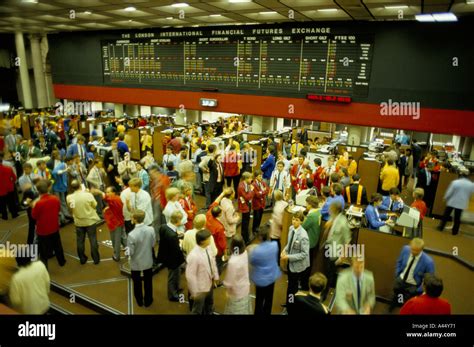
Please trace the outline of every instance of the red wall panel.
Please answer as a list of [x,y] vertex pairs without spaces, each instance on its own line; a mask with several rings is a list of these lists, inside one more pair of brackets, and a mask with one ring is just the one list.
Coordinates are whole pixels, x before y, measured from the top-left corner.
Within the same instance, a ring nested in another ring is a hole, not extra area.
[[[183,104],[185,109],[196,110],[210,110],[218,112],[224,112],[299,119],[400,129],[467,136],[474,136],[474,111],[451,110],[427,108],[421,108],[419,120],[409,116],[381,116],[380,111],[380,105],[364,103],[338,104],[319,102],[314,102],[299,98],[290,98],[234,94],[146,89],[105,87],[55,84],[54,89],[56,98],[76,100],[110,102],[126,104],[157,106],[172,108],[178,108]],[[201,107],[199,103],[200,98],[218,99],[218,106],[212,109]]]

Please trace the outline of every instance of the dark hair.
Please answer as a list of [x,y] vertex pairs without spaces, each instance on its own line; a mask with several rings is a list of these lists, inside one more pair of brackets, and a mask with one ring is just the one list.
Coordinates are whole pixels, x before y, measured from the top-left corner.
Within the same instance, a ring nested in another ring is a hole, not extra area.
[[214,144],[210,144],[208,147],[209,154],[210,153],[214,153],[216,149],[216,146]]
[[309,286],[312,292],[316,294],[318,294],[322,292],[326,287],[327,283],[327,279],[325,275],[319,272],[315,272],[309,279]]
[[214,206],[216,207],[212,208],[211,213],[214,218],[216,218],[220,215],[222,211],[220,207],[218,206]]
[[230,146],[230,150],[235,150],[236,148],[235,144],[233,144]]
[[338,183],[334,183],[332,187],[335,194],[336,195],[341,195],[341,194],[343,190],[342,185]]
[[335,209],[335,210],[338,214],[342,212],[343,208],[342,207],[342,203],[339,201],[333,201],[330,205],[330,209]]
[[255,169],[253,173],[253,177],[256,178],[260,175],[262,175],[262,171],[259,169]]
[[197,245],[201,245],[201,244],[212,236],[211,232],[210,231],[206,229],[202,229],[197,232],[195,238],[196,236],[196,241]]
[[355,174],[354,176],[353,174],[353,181],[359,181],[360,179],[360,175],[359,174]]
[[306,203],[310,205],[313,208],[317,208],[319,204],[319,200],[318,200],[317,196],[311,195],[306,198]]
[[424,286],[426,294],[430,297],[438,298],[442,293],[444,288],[442,279],[430,273],[426,273],[424,277]]
[[379,193],[373,193],[371,197],[370,202],[372,205],[376,202],[381,201],[383,198],[381,194]]
[[238,249],[238,254],[242,254],[245,250],[245,243],[243,239],[240,235],[237,234],[232,237],[231,246],[232,254],[236,255],[236,249]]
[[303,213],[304,212],[299,211],[294,214],[293,215],[292,219],[298,219],[302,222],[304,221],[305,217]]
[[277,164],[277,166],[280,165],[284,166],[285,165],[283,161],[278,161]]
[[29,162],[25,162],[23,165],[23,169],[27,169],[27,168],[31,169],[33,168],[31,164]]
[[395,163],[394,162],[392,159],[388,159],[390,160],[387,160],[387,164],[390,166],[391,166]]
[[321,190],[323,196],[327,198],[328,197],[330,196],[331,192],[330,193],[330,188],[328,186],[324,186]]
[[45,179],[41,179],[36,185],[37,191],[38,189],[39,194],[44,194],[48,193],[49,189],[49,181]]
[[24,267],[28,265],[32,262],[31,257],[25,256],[17,256],[16,259],[17,265],[20,267]]
[[207,145],[203,143],[202,143],[200,147],[201,149],[201,150],[205,151],[207,149]]
[[330,177],[332,183],[336,183],[340,181],[340,177],[338,173],[335,172],[331,174]]
[[322,162],[320,158],[315,158],[314,161],[315,164],[319,166],[323,165],[322,164]]
[[123,133],[119,133],[118,136],[119,140],[122,141],[124,140],[125,136]]
[[172,162],[168,162],[166,166],[167,166],[168,171],[172,171],[174,168],[174,163]]
[[348,177],[349,175],[347,168],[342,168],[342,171],[345,177]]
[[81,186],[78,180],[73,180],[70,185],[72,190],[74,191],[78,190]]
[[389,192],[390,195],[399,195],[400,193],[399,189],[396,187],[394,187],[390,189]]
[[124,186],[128,186],[129,182],[131,178],[130,176],[125,176],[122,178],[122,182]]
[[311,179],[307,179],[306,184],[309,190],[310,189],[314,187],[314,181]]
[[268,241],[270,238],[270,231],[268,227],[267,226],[263,226],[258,228],[258,237],[260,241]]

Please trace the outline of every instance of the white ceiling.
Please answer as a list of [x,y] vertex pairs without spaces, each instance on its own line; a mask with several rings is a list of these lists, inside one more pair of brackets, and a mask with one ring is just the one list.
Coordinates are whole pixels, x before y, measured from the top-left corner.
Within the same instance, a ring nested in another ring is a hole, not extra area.
[[[466,4],[466,0],[256,0],[240,3],[231,3],[227,0],[212,0],[208,1],[198,0],[157,0],[153,1],[137,0],[39,0],[35,3],[27,3],[33,0],[1,0],[0,5],[0,32],[10,32],[19,31],[32,33],[47,32],[159,27],[197,26],[268,23],[290,21],[353,20],[413,20],[415,14],[423,13],[445,12],[449,10],[459,16],[474,12],[474,4]],[[405,9],[386,9],[385,6],[407,5]],[[174,7],[170,5],[180,2],[188,3],[188,7]],[[137,11],[130,12],[123,10],[129,6],[134,6]],[[325,9],[338,9],[333,12],[318,11]],[[399,18],[399,11],[403,11],[402,18]]]

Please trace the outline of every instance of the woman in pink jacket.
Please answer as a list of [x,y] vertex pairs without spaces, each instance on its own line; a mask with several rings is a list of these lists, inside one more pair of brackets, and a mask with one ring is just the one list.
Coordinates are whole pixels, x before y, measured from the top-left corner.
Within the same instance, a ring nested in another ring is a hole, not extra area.
[[230,245],[232,238],[236,233],[237,226],[240,221],[240,217],[239,213],[235,211],[233,200],[235,197],[235,191],[231,187],[224,189],[224,196],[221,201],[220,205],[222,212],[221,221],[224,226],[227,243],[227,250],[230,250]]

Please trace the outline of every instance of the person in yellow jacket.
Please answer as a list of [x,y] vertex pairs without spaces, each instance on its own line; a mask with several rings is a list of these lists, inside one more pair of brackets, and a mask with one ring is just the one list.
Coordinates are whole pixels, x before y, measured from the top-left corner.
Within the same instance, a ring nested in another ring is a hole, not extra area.
[[357,173],[357,163],[354,159],[352,155],[349,155],[348,159],[349,163],[348,168],[348,173],[351,178]]
[[390,194],[389,192],[391,188],[395,188],[398,187],[399,182],[400,178],[399,176],[399,172],[396,166],[395,165],[393,160],[389,159],[386,166],[382,169],[380,176],[382,192],[382,194],[386,196]]

